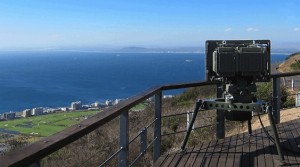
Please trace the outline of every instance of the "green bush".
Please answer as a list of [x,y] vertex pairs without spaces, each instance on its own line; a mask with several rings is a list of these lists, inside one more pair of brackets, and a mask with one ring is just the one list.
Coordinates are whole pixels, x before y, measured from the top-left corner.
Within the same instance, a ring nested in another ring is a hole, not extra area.
[[173,105],[178,104],[182,106],[187,106],[191,101],[195,102],[197,99],[204,98],[211,98],[216,97],[216,86],[214,85],[206,85],[208,86],[195,87],[187,89],[184,93],[179,96],[173,101]]
[[[257,90],[257,92],[255,94],[258,100],[263,100],[270,103],[271,105],[272,99],[272,83],[270,82],[265,82],[267,83],[262,83],[258,85]],[[281,102],[281,103],[282,108],[285,104],[287,100],[289,93],[286,87],[282,85],[280,86]]]
[[285,108],[295,107],[295,98],[293,97],[288,97],[285,103],[283,103],[282,107]]
[[295,62],[290,65],[290,67],[293,71],[298,70],[300,69],[300,60],[295,60]]

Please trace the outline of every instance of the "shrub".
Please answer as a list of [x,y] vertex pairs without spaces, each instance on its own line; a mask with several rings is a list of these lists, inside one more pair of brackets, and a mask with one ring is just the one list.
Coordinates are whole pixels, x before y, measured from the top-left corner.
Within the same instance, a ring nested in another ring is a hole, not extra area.
[[285,103],[283,103],[282,107],[285,108],[295,107],[295,98],[293,97],[288,97]]
[[295,60],[295,62],[290,65],[290,68],[294,71],[299,70],[300,68],[300,60]]
[[184,93],[177,97],[176,98],[173,102],[173,105],[180,105],[187,106],[191,102],[193,101],[194,103],[197,99],[202,98],[209,98],[216,97],[216,86],[214,85],[208,85],[206,86],[196,87],[187,89]]
[[[272,83],[270,82],[265,82],[267,83],[262,83],[258,85],[257,90],[257,92],[255,94],[257,98],[257,99],[266,101],[267,103],[268,101],[270,105],[272,102]],[[287,100],[289,93],[286,87],[282,85],[280,86],[281,102],[281,106],[283,107]]]

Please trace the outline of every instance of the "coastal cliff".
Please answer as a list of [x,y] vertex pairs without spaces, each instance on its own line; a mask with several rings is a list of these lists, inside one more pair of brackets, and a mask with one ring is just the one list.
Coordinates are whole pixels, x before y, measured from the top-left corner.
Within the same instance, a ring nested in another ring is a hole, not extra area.
[[296,52],[298,53],[291,54],[291,55],[287,57],[287,59],[278,66],[277,70],[280,72],[286,72],[299,71],[300,69],[300,52]]

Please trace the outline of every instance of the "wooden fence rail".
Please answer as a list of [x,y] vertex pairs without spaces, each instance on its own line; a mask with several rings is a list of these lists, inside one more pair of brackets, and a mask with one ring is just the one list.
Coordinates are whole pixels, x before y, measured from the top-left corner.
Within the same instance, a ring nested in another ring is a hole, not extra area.
[[[152,88],[145,91],[103,111],[81,122],[53,135],[31,144],[19,150],[12,152],[0,157],[0,166],[28,166],[34,164],[38,164],[39,160],[67,145],[98,128],[108,122],[121,115],[123,117],[121,122],[129,123],[127,118],[129,109],[155,95],[155,109],[154,136],[155,140],[153,146],[153,159],[156,160],[160,155],[160,135],[161,123],[160,119],[161,115],[161,97],[164,90],[180,89],[208,85],[215,85],[215,83],[204,81],[200,81],[198,82],[165,85]],[[280,85],[280,80],[277,78],[291,76],[300,75],[300,72],[294,72],[292,73],[283,73],[270,75],[273,79],[273,100],[274,112],[278,122],[280,121],[279,114],[279,105],[280,93],[278,93],[278,88]],[[129,153],[123,150],[119,153],[119,159],[125,160]],[[218,134],[224,135],[224,127],[222,128],[218,127]],[[128,144],[128,139],[120,139],[121,145]],[[123,133],[119,137],[125,136],[127,138],[129,134]],[[128,162],[123,162],[121,166],[128,166]],[[225,117],[221,113],[218,117]],[[222,121],[225,118],[218,118]],[[225,126],[220,123],[219,125]]]

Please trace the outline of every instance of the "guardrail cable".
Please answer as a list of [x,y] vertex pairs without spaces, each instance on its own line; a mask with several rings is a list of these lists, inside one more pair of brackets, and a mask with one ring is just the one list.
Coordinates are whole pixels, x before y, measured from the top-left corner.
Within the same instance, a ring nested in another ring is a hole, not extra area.
[[142,150],[144,151],[140,153],[136,158],[129,166],[133,166],[141,157],[142,156],[145,154],[148,149],[149,148],[153,145],[154,141],[158,138],[157,137],[150,142],[145,150]]
[[[101,149],[100,149],[98,150],[90,156],[82,163],[77,166],[80,167],[81,167],[94,157],[97,155],[98,155],[98,153],[105,151],[107,150]],[[106,145],[108,145],[117,141],[118,141],[118,138],[116,138],[108,144]]]

